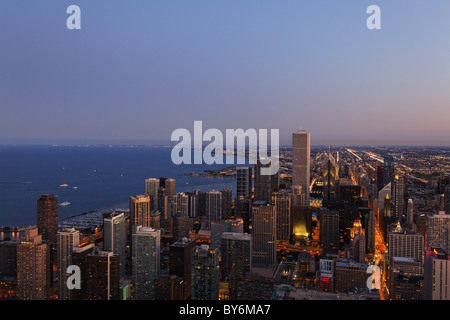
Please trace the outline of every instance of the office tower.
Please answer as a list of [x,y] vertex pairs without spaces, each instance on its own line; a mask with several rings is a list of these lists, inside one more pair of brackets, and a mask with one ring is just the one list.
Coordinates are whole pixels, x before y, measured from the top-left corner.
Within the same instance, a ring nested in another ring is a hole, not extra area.
[[366,241],[365,232],[363,228],[360,220],[359,219],[354,222],[351,232],[350,248],[351,254],[351,259],[359,263],[365,263],[366,245]]
[[359,201],[361,197],[361,186],[359,185],[352,185],[346,184],[341,180],[337,183],[336,200],[340,201],[341,202],[347,202],[353,204],[358,204]]
[[322,247],[322,252],[325,254],[339,254],[339,212],[335,211],[331,211],[325,208],[321,208],[320,213],[320,240]]
[[244,233],[244,225],[242,219],[229,219],[227,220],[223,220],[219,222],[215,222],[211,224],[211,242],[210,246],[215,248],[219,248],[222,252],[221,245],[222,234],[226,232],[240,233]]
[[368,215],[366,225],[366,251],[371,254],[375,253],[375,242],[376,224],[376,220],[375,215],[373,210],[371,210]]
[[310,134],[304,130],[299,130],[293,134],[293,140],[292,144],[293,148],[293,166],[292,185],[299,185],[302,187],[302,191],[305,195],[305,205],[309,207],[310,191]]
[[425,251],[424,283],[424,300],[450,300],[450,285],[447,284],[450,282],[450,260],[448,255],[445,251],[438,247],[432,248]]
[[424,239],[423,235],[408,230],[400,232],[388,232],[388,252],[389,262],[395,257],[414,258],[418,260],[423,266],[424,252]]
[[389,288],[391,300],[422,300],[423,296],[423,284],[422,263],[415,258],[393,257],[390,268],[389,282],[387,285]]
[[273,269],[276,263],[276,233],[277,227],[276,222],[276,207],[263,201],[255,201],[252,206],[252,232],[251,230],[253,244],[252,245],[253,251],[252,260],[253,266],[268,269]]
[[175,213],[179,213],[181,215],[185,216],[189,216],[189,196],[186,194],[182,192],[180,192],[173,197],[173,199],[175,206]]
[[189,298],[191,294],[191,290],[192,260],[192,251],[196,244],[195,239],[183,238],[177,241],[170,245],[169,254],[169,265],[170,275],[174,275],[178,276],[182,278],[184,282],[183,289],[183,294],[181,297],[181,299],[185,300]]
[[88,255],[94,253],[95,247],[94,243],[88,243],[86,244],[80,244],[80,247],[73,248],[72,255],[72,260],[73,264],[79,267],[81,275],[80,278],[80,289],[72,290],[72,300],[87,300],[88,296],[87,289],[87,284],[91,276],[88,271]]
[[384,181],[383,177],[384,173],[384,169],[383,166],[379,165],[381,166],[377,166],[376,171],[377,176],[376,174],[377,180],[376,178],[377,187],[377,191],[380,191],[384,186]]
[[64,228],[57,232],[57,256],[58,278],[58,296],[59,300],[70,300],[72,295],[72,291],[67,286],[67,278],[68,280],[67,268],[71,265],[73,265],[72,257],[72,253],[73,249],[79,247],[79,231],[77,231],[73,228]]
[[159,178],[160,184],[160,188],[166,189],[164,188],[166,187],[165,184],[166,179],[165,177],[161,177]]
[[408,199],[407,208],[407,222],[411,227],[414,223],[413,219],[414,207],[414,203],[412,199]]
[[437,189],[437,194],[444,194],[445,192],[445,187],[450,185],[450,174],[448,173],[441,173],[437,181],[438,184]]
[[17,245],[20,243],[16,241],[8,241],[2,240],[4,241],[0,241],[0,275],[11,278],[17,278]]
[[126,270],[126,255],[127,237],[126,220],[123,212],[116,211],[114,212],[105,214],[103,217],[103,247],[104,251],[110,251],[119,256],[120,266],[120,277],[124,277]]
[[150,227],[150,215],[151,209],[150,200],[150,196],[146,195],[139,195],[135,196],[130,196],[130,225],[129,227],[131,232],[133,225],[141,225],[145,227]]
[[160,188],[160,180],[155,178],[149,178],[145,180],[145,194],[150,196],[151,198],[151,209],[158,209],[159,207],[158,196],[158,192]]
[[385,158],[384,156],[383,173],[383,181],[384,185],[387,185],[389,183],[393,183],[395,175],[394,158],[391,156],[386,156]]
[[427,215],[427,228],[426,247],[429,248],[435,247],[439,247],[446,252],[450,252],[450,216],[441,211],[437,214]]
[[252,168],[250,167],[237,167],[236,170],[236,197],[242,196],[245,197],[250,197],[252,189]]
[[221,190],[222,198],[222,219],[230,219],[232,216],[232,189],[228,188],[224,188]]
[[153,210],[150,214],[150,222],[149,227],[153,228],[154,229],[161,229],[161,215],[159,211],[157,210]]
[[399,219],[401,219],[404,213],[404,180],[402,176],[396,175],[395,174],[394,180],[393,201],[394,212],[394,216],[398,218]]
[[139,225],[133,230],[132,239],[132,270],[133,298],[136,300],[151,300],[155,299],[155,281],[158,277],[160,273],[160,230],[157,230]]
[[254,166],[254,200],[259,201],[266,201],[271,204],[272,192],[272,184],[271,180],[272,176],[270,175],[261,175],[261,168],[269,168],[271,164],[270,163],[266,164],[261,163],[260,159],[258,158]]
[[367,288],[367,284],[366,284],[368,276],[367,271],[368,266],[367,264],[355,262],[355,261],[343,259],[336,262],[334,268],[334,291],[337,292],[347,293],[353,288]]
[[166,194],[169,198],[169,200],[172,200],[176,193],[176,180],[171,178],[169,178],[165,180],[165,188]]
[[20,300],[46,300],[49,296],[49,285],[47,268],[50,268],[49,261],[49,250],[47,245],[42,240],[42,235],[38,234],[38,229],[36,228],[25,229],[25,235],[21,238],[21,242],[17,246],[17,298]]
[[211,223],[212,222],[217,222],[222,220],[222,193],[216,190],[212,190],[206,193],[206,219],[207,217],[206,224],[206,229],[210,229]]
[[300,206],[291,206],[291,227],[290,234],[296,239],[303,239],[309,237],[312,232],[312,210],[310,207]]
[[294,206],[306,206],[305,193],[302,192],[302,187],[299,185],[292,185],[291,188],[291,205]]
[[39,234],[42,235],[42,240],[47,241],[55,245],[56,245],[58,224],[57,225],[58,213],[58,198],[52,194],[43,194],[37,201],[37,226]]
[[189,234],[192,229],[193,231],[193,220],[189,216],[179,215],[181,214],[177,214],[172,217],[173,223],[173,241],[177,241],[183,238],[189,238]]
[[235,198],[235,212],[236,217],[241,218],[243,221],[244,228],[244,232],[249,233],[250,229],[251,221],[251,200],[248,198],[244,198],[243,196],[239,196]]
[[275,198],[276,216],[277,221],[276,241],[289,241],[291,233],[291,222],[290,224],[291,216],[291,196],[288,192],[280,192],[276,194]]
[[389,183],[388,184],[384,186],[382,190],[379,191],[378,195],[379,207],[379,211],[380,213],[384,212],[384,199],[386,199],[387,194],[389,197],[390,198],[392,194],[392,185],[393,184]]
[[94,251],[86,256],[87,262],[87,271],[90,276],[88,278],[86,284],[86,300],[120,300],[120,265],[119,256],[109,251]]
[[197,246],[192,250],[192,267],[191,300],[218,300],[219,292],[219,271],[219,259],[220,251],[216,248],[212,248],[207,245],[203,245]]
[[335,159],[334,158],[329,150],[328,156],[323,165],[322,180],[323,178],[323,197],[324,201],[332,201],[336,199],[336,195],[337,183],[339,180],[339,169]]
[[199,199],[199,195],[196,193],[188,193],[188,197],[189,201],[188,200],[189,205],[188,212],[189,217],[193,218],[197,218],[199,215],[199,202],[198,204]]
[[450,214],[450,185],[448,185],[445,187],[444,198],[444,204],[445,212],[448,214]]
[[227,278],[230,274],[244,275],[248,272],[251,272],[252,260],[252,246],[251,235],[244,233],[226,232],[222,234],[221,241],[221,252],[222,252],[220,264],[221,278],[223,279]]

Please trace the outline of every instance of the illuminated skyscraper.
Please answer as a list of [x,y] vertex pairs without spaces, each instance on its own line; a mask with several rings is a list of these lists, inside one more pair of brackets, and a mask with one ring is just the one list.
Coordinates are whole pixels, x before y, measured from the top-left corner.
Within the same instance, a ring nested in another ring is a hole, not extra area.
[[277,224],[276,241],[289,241],[291,232],[290,233],[291,227],[291,195],[288,193],[280,191],[280,192],[276,194],[275,199],[276,214]]
[[331,211],[327,209],[323,208],[320,211],[320,240],[322,247],[322,252],[326,254],[339,254],[339,212],[335,211]]
[[73,228],[63,228],[62,230],[58,231],[57,236],[57,256],[58,278],[58,296],[59,300],[70,300],[72,295],[72,290],[69,290],[67,286],[67,279],[66,272],[68,267],[73,264],[72,255],[73,249],[79,247],[79,231],[77,231]]
[[178,276],[182,278],[184,282],[183,285],[183,289],[184,293],[182,299],[188,299],[191,294],[192,262],[192,251],[195,246],[195,239],[183,238],[170,245],[169,256],[169,266],[170,274]]
[[310,134],[304,130],[299,130],[293,134],[293,140],[292,144],[293,148],[293,166],[292,185],[299,185],[302,187],[302,191],[305,195],[305,201],[307,206],[309,205],[310,193]]
[[252,168],[250,167],[237,167],[236,170],[236,197],[242,196],[245,197],[250,197],[252,189]]
[[166,194],[169,198],[169,200],[172,200],[174,195],[176,194],[176,180],[171,178],[169,178],[165,180],[165,188]]
[[266,201],[271,204],[272,194],[272,175],[265,175],[261,174],[261,168],[269,168],[271,164],[263,164],[258,158],[254,166],[254,199],[257,201]]
[[131,232],[133,225],[141,225],[145,227],[150,227],[150,211],[151,213],[150,196],[148,195],[138,195],[130,198],[130,232]]
[[393,183],[395,175],[395,168],[394,166],[395,162],[393,157],[391,156],[386,156],[385,158],[384,156],[383,175],[383,181],[384,185],[387,185],[389,183]]
[[221,241],[221,250],[222,254],[220,263],[221,267],[221,278],[225,278],[231,274],[244,275],[248,272],[251,272],[252,258],[252,246],[251,235],[244,233],[226,232],[222,234]]
[[57,231],[58,227],[57,223],[58,213],[58,198],[52,194],[43,194],[37,201],[37,227],[40,235],[42,235],[42,240],[47,241],[55,245],[57,240]]
[[339,169],[337,164],[335,160],[330,151],[326,160],[323,166],[323,188],[324,200],[331,201],[336,199],[336,191],[337,183],[339,179]]
[[426,247],[429,248],[435,247],[439,247],[446,252],[450,252],[450,216],[441,211],[437,214],[427,215],[427,234],[426,241],[427,239]]
[[87,264],[87,271],[89,275],[86,284],[86,290],[87,300],[120,300],[120,267],[119,256],[109,251],[95,251],[86,256]]
[[425,251],[424,283],[424,300],[450,300],[450,284],[450,260],[448,255],[445,251],[438,247],[434,247]]
[[394,179],[393,200],[394,215],[397,219],[401,219],[403,214],[404,214],[404,180],[402,176],[396,175],[395,175]]
[[47,245],[42,240],[42,236],[38,234],[38,228],[25,229],[25,235],[21,238],[21,242],[17,246],[17,296],[19,300],[46,300],[49,296],[49,282],[47,269],[50,268],[49,261],[49,250]]
[[126,258],[126,249],[127,241],[126,226],[126,222],[125,217],[123,212],[116,211],[114,212],[105,214],[103,218],[103,239],[104,251],[110,251],[119,256],[120,264],[120,275],[121,277],[125,276]]
[[216,190],[212,190],[206,193],[206,229],[210,229],[211,223],[214,222],[218,222],[222,220],[222,193]]
[[219,294],[219,284],[220,276],[219,257],[220,253],[219,249],[210,247],[207,245],[196,246],[192,251],[192,283],[191,300],[218,300]]
[[150,178],[145,180],[145,194],[149,195],[151,198],[151,208],[154,209],[158,209],[159,207],[158,197],[158,193],[160,186],[160,180],[156,178]]
[[255,201],[252,206],[252,229],[253,253],[252,262],[254,266],[270,269],[274,268],[276,261],[276,232],[277,228],[276,219],[276,206],[270,205],[263,201]]

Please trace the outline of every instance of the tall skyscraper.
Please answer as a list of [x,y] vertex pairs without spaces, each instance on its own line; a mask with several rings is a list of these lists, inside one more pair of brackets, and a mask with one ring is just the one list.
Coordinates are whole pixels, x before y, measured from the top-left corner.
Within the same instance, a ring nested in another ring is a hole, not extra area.
[[339,254],[339,212],[335,211],[331,211],[327,209],[323,208],[320,211],[320,240],[322,247],[322,252],[326,254]]
[[444,209],[447,214],[450,214],[450,185],[447,185],[444,190]]
[[120,266],[120,276],[123,277],[125,276],[126,269],[126,255],[127,237],[126,220],[123,212],[117,211],[108,213],[103,216],[103,247],[104,251],[110,251],[119,256]]
[[169,266],[170,274],[178,276],[183,279],[183,295],[182,299],[186,300],[190,297],[191,293],[192,263],[192,251],[196,244],[194,239],[183,238],[170,245],[169,254]]
[[120,300],[120,267],[119,256],[109,251],[94,251],[86,256],[87,262],[87,271],[89,275],[86,284],[86,290],[87,300]]
[[276,216],[277,222],[276,221],[277,226],[276,239],[278,241],[289,241],[291,232],[291,196],[288,192],[279,191],[275,197]]
[[407,230],[399,232],[388,232],[388,250],[389,262],[391,262],[393,257],[413,258],[420,262],[423,267],[424,251],[424,239],[423,235]]
[[375,242],[376,224],[376,220],[375,215],[373,210],[372,210],[367,214],[366,227],[366,249],[367,253],[375,253]]
[[426,247],[429,248],[435,247],[439,247],[446,252],[450,252],[450,216],[441,211],[437,214],[427,215],[427,228]]
[[42,240],[48,241],[56,246],[57,237],[58,223],[57,225],[58,213],[58,198],[52,194],[43,194],[37,201],[37,226],[39,234],[42,235]]
[[165,180],[165,188],[166,194],[169,198],[169,200],[172,200],[176,193],[176,180],[172,178],[169,178]]
[[310,134],[304,130],[299,130],[293,134],[293,140],[292,144],[293,148],[293,164],[292,185],[299,185],[302,187],[302,191],[305,195],[305,205],[309,206],[310,194]]
[[302,190],[302,187],[299,185],[292,185],[291,188],[291,205],[294,206],[304,206],[306,205],[305,194]]
[[217,222],[222,220],[222,193],[216,190],[212,190],[206,193],[206,217],[207,219],[206,224],[206,228],[210,230],[211,222]]
[[329,150],[328,156],[323,165],[323,172],[322,176],[323,180],[323,191],[324,197],[323,197],[325,201],[332,201],[336,199],[337,184],[339,180],[339,168],[335,160],[330,151]]
[[155,281],[160,274],[160,230],[156,230],[151,228],[138,225],[134,228],[132,236],[132,270],[133,298],[136,300],[151,300],[155,299]]
[[189,196],[186,194],[182,192],[176,194],[173,198],[173,199],[175,206],[175,212],[183,216],[189,216]]
[[148,195],[139,195],[135,196],[130,196],[130,233],[133,226],[136,225],[141,225],[145,227],[150,227],[150,211],[151,213],[150,196]]
[[411,226],[413,225],[414,221],[413,222],[414,212],[414,204],[413,199],[408,199],[407,208],[407,223]]
[[450,260],[448,255],[445,251],[438,247],[434,247],[425,251],[424,283],[424,300],[450,300],[450,284]]
[[397,219],[401,219],[404,213],[404,181],[403,176],[395,175],[394,178],[393,200],[394,215]]
[[236,197],[242,196],[245,197],[250,197],[252,189],[252,168],[250,167],[237,167],[236,170]]
[[158,197],[158,193],[160,186],[160,180],[156,178],[149,178],[145,180],[145,194],[149,195],[151,198],[151,209],[158,209],[159,207]]
[[49,261],[49,253],[48,246],[42,240],[42,236],[38,232],[37,228],[25,229],[25,235],[21,238],[21,242],[17,246],[17,296],[19,300],[46,300],[49,296],[49,282],[47,269],[50,268]]
[[394,167],[395,162],[393,157],[391,156],[386,156],[385,158],[384,156],[383,173],[383,181],[384,185],[387,185],[389,183],[393,183],[395,175],[395,165]]
[[225,278],[231,274],[235,274],[245,276],[246,273],[251,272],[252,260],[252,247],[251,234],[243,233],[226,232],[222,234],[221,241],[221,250],[222,254],[220,263],[221,267],[221,278]]
[[67,274],[66,272],[68,267],[73,264],[72,257],[73,253],[73,249],[79,247],[79,232],[73,228],[64,228],[57,232],[57,256],[58,278],[58,296],[59,300],[70,300],[72,296],[72,290],[69,290],[67,286]]
[[221,190],[222,198],[222,219],[230,219],[232,215],[232,189],[230,188],[224,188]]
[[95,247],[94,243],[87,243],[85,244],[80,244],[80,247],[74,247],[72,253],[72,260],[73,264],[79,266],[81,275],[80,280],[80,289],[72,290],[72,300],[88,300],[87,284],[91,275],[88,271],[88,260],[87,256],[95,252]]
[[268,175],[261,175],[261,168],[270,167],[271,164],[265,164],[261,163],[260,159],[258,158],[254,166],[254,199],[257,201],[266,201],[271,204],[272,194],[272,176]]
[[218,300],[219,296],[219,283],[220,277],[219,257],[220,253],[219,249],[210,247],[207,245],[196,246],[192,251],[192,285],[191,300]]
[[255,201],[252,206],[252,241],[253,253],[252,262],[255,267],[261,267],[267,269],[273,269],[276,263],[276,229],[277,231],[276,207],[264,201]]
[[183,238],[189,238],[189,234],[192,229],[193,231],[193,219],[188,216],[185,216],[178,213],[173,216],[173,241],[177,241]]

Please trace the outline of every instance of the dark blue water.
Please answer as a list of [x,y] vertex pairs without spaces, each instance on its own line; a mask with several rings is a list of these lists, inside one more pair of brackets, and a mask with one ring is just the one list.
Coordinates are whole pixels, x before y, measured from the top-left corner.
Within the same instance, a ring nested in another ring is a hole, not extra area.
[[[60,218],[121,203],[127,204],[129,196],[144,193],[145,189],[145,179],[151,177],[163,177],[176,179],[176,192],[185,192],[197,189],[204,191],[227,187],[235,189],[235,180],[231,178],[216,178],[184,177],[185,173],[195,172],[199,173],[209,169],[220,169],[229,165],[174,165],[171,160],[171,148],[157,147],[85,147],[63,146],[0,146],[0,226],[17,226],[21,227],[36,224],[36,202],[41,194],[50,193],[57,195],[59,203],[67,201],[72,205],[65,207],[58,207],[58,217]],[[65,189],[59,186],[63,184],[69,184]]]

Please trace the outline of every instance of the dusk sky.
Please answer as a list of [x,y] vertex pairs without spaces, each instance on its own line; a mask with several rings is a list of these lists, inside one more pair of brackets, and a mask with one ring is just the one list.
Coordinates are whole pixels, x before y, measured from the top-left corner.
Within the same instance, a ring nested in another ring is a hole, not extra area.
[[[172,131],[178,128],[193,130],[193,120],[202,120],[204,128],[233,129],[280,129],[281,143],[290,143],[292,132],[301,127],[311,133],[312,142],[327,141],[437,141],[447,145],[450,140],[450,2],[446,0],[421,1],[409,0],[383,1],[347,0],[343,1],[327,0],[146,0],[139,1],[71,0],[3,0],[0,7],[0,143],[17,139],[74,140],[106,139],[119,142],[125,140],[156,140],[169,141]],[[381,7],[381,30],[368,30],[366,8],[373,3]],[[66,7],[76,3],[81,9],[81,30],[68,30]]]

